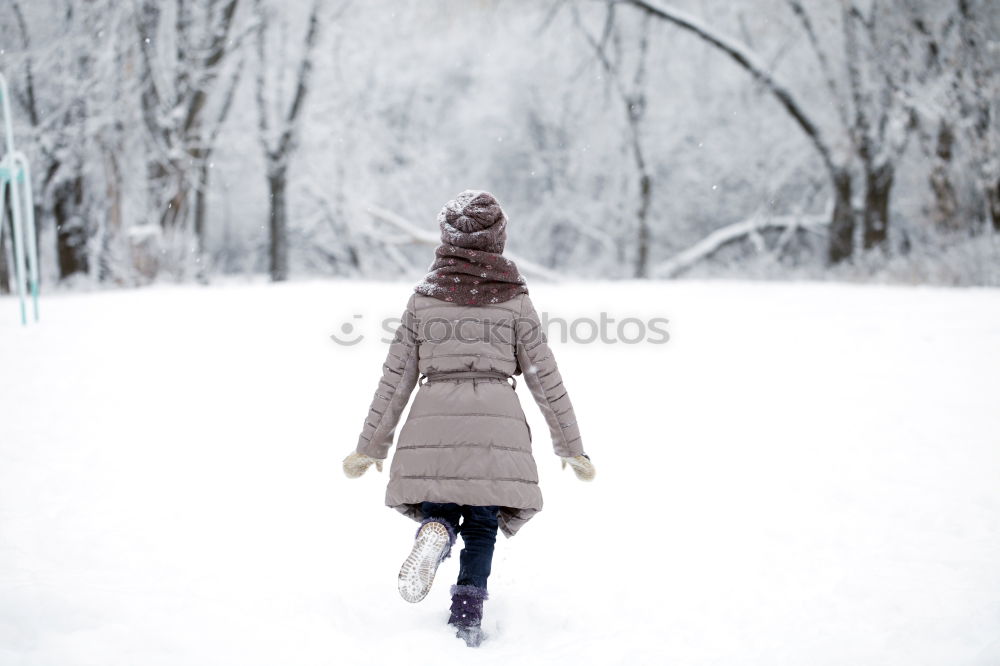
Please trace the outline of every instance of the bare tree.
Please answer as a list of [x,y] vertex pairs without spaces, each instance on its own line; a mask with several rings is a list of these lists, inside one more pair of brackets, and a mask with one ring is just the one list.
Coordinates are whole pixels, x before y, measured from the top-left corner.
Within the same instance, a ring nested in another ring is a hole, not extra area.
[[[877,13],[881,5],[876,2],[865,16],[855,4],[844,2],[845,43],[850,53],[865,49],[872,51],[866,58],[847,57],[850,86],[858,121],[848,126],[857,146],[873,202],[865,206],[866,215],[874,218],[889,195],[885,192],[879,197],[880,187],[891,186],[893,166],[905,144],[905,136],[898,131],[900,115],[917,128],[931,165],[928,178],[933,200],[930,217],[937,228],[950,231],[972,228],[971,222],[984,214],[968,215],[960,210],[959,194],[954,179],[954,163],[957,150],[966,149],[987,216],[1000,191],[996,158],[998,125],[996,119],[1000,89],[1000,78],[995,67],[989,67],[990,12],[983,11],[982,3],[966,0],[943,4],[911,0],[901,3],[901,11]],[[878,220],[873,225],[866,218],[865,235],[866,247],[877,243]],[[876,145],[883,145],[882,152],[892,154],[891,159],[880,164],[871,156]],[[892,128],[895,112],[897,133],[887,139],[883,128]],[[872,72],[865,78],[856,63],[868,63]],[[866,37],[859,46],[855,25]],[[877,126],[882,135],[873,136]],[[865,79],[870,92],[865,95]]]
[[653,193],[652,177],[643,147],[642,128],[646,113],[647,97],[645,92],[649,44],[650,14],[643,15],[640,24],[636,60],[631,74],[625,73],[620,51],[617,58],[608,49],[609,40],[619,44],[621,39],[615,19],[615,3],[610,1],[607,5],[603,30],[600,37],[593,36],[583,23],[576,5],[572,5],[572,12],[575,23],[593,50],[621,102],[628,129],[628,140],[637,175],[637,190],[639,202],[636,211],[636,254],[634,276],[638,278],[649,278],[649,259],[651,235],[648,217]]
[[829,257],[831,262],[839,262],[852,254],[855,218],[852,206],[852,187],[850,170],[846,164],[836,158],[828,140],[817,122],[813,120],[787,85],[776,79],[758,56],[732,38],[720,34],[694,18],[672,7],[643,0],[623,0],[642,10],[692,33],[726,54],[758,81],[768,92],[772,94],[805,134],[818,153],[830,177],[834,201],[830,230]]
[[[123,46],[129,8],[111,0],[53,4],[57,11],[38,12],[39,4],[14,0],[0,9],[0,18],[10,17],[20,48],[20,66],[12,79],[12,97],[16,100],[15,127],[23,134],[36,176],[34,209],[42,260],[52,255],[59,280],[88,274],[100,279],[108,278],[108,233],[116,233],[121,225],[120,189],[122,174],[110,165],[121,157],[128,105],[122,103],[125,90],[121,85],[128,67]],[[102,49],[91,48],[95,39],[101,40]]]
[[[287,202],[288,172],[290,160],[296,150],[303,109],[309,89],[314,53],[319,36],[319,15],[324,0],[313,0],[307,23],[304,47],[295,75],[294,92],[287,110],[279,94],[269,98],[268,76],[267,34],[272,18],[265,9],[263,0],[255,0],[255,8],[259,22],[256,41],[257,64],[256,97],[258,114],[259,140],[265,159],[269,193],[269,270],[272,281],[282,281],[287,279],[289,272],[288,252],[289,248]],[[276,76],[281,77],[285,72],[277,71]]]
[[[854,119],[847,128],[851,144],[863,168],[864,200],[862,211],[862,236],[864,249],[886,248],[888,238],[890,197],[897,162],[905,149],[915,117],[912,107],[904,98],[902,77],[907,75],[907,67],[901,67],[894,57],[893,49],[900,35],[884,33],[878,26],[885,26],[887,17],[879,15],[880,5],[874,3],[867,17],[853,0],[841,0],[845,56]],[[859,37],[859,27],[865,35],[864,44]]]
[[[71,80],[63,90],[71,91],[55,116],[58,122],[44,121],[39,103],[39,90],[34,71],[35,67],[30,30],[19,0],[11,0],[10,9],[13,15],[24,54],[23,85],[14,87],[14,94],[25,113],[35,136],[40,160],[35,169],[42,175],[41,187],[37,188],[39,201],[34,202],[36,226],[46,218],[43,202],[48,202],[54,221],[58,274],[61,279],[89,271],[90,263],[88,241],[92,231],[88,216],[82,211],[85,197],[84,177],[78,150],[71,149],[79,137],[72,136],[81,118],[87,114],[86,102],[81,94],[84,82],[90,75],[90,60],[86,54],[79,54],[60,66],[73,71],[76,85]],[[65,34],[71,34],[84,12],[76,12],[68,5],[56,18]],[[41,133],[50,133],[46,141],[41,141]],[[52,57],[62,60],[62,53]]]
[[[203,266],[206,226],[206,190],[210,159],[216,138],[229,113],[242,68],[241,64],[234,67],[221,93],[217,111],[212,118],[206,118],[214,84],[221,72],[228,54],[237,49],[242,35],[231,40],[239,0],[174,0],[171,6],[157,0],[143,0],[137,10],[138,45],[142,69],[141,106],[152,154],[149,163],[152,198],[161,228],[169,232],[184,232],[185,225],[192,220],[197,244],[197,263]],[[171,26],[162,20],[165,9],[172,10],[174,21]],[[192,190],[196,198],[192,207]]]
[[959,31],[957,80],[955,89],[961,115],[961,124],[966,130],[977,171],[977,187],[983,198],[986,216],[991,222],[994,230],[1000,231],[1000,123],[1000,69],[997,65],[996,48],[997,13],[989,10],[990,2],[977,2],[973,0],[957,0]]
[[[864,51],[859,41],[856,23],[861,21],[869,39],[870,54],[878,43],[875,16],[866,18],[852,1],[842,0],[843,15],[842,24],[845,35],[845,60],[849,71],[850,97],[854,105],[853,119],[846,113],[841,114],[853,147],[853,154],[836,154],[822,127],[804,107],[790,87],[777,79],[760,57],[734,39],[723,35],[694,18],[670,6],[650,0],[621,0],[690,32],[723,52],[751,75],[776,99],[804,133],[818,153],[830,179],[834,202],[829,230],[828,258],[832,264],[848,258],[853,254],[856,223],[856,216],[853,204],[852,162],[859,156],[864,169],[863,240],[865,248],[884,247],[888,230],[889,200],[896,162],[902,154],[910,128],[912,112],[894,93],[896,85],[888,68],[880,69],[877,92],[864,76],[877,67],[878,53],[863,64]],[[789,0],[789,4],[800,19],[821,64],[835,105],[845,100],[830,69],[829,60],[803,6],[796,0]]]

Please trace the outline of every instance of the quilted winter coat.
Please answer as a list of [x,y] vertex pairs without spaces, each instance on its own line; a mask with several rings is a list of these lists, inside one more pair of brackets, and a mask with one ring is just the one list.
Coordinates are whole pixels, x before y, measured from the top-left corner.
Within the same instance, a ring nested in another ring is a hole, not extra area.
[[399,437],[392,461],[385,503],[417,521],[422,520],[420,501],[500,506],[500,530],[509,538],[543,506],[531,444],[532,436],[510,378],[520,373],[548,423],[555,453],[560,456],[575,456],[584,453],[574,411],[529,295],[523,293],[508,301],[483,306],[459,305],[416,293],[410,297],[385,362],[382,375],[357,445],[357,451],[377,459],[386,459],[400,417],[415,386],[420,385]]

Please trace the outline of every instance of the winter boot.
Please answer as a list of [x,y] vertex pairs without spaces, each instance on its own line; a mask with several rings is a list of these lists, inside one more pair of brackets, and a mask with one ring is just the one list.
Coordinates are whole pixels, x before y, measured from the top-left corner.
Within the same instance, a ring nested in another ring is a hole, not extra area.
[[411,552],[404,562],[400,570],[398,580],[398,589],[403,599],[412,603],[420,602],[428,593],[432,585],[435,574],[439,564],[450,555],[451,547],[455,540],[455,536],[451,526],[439,519],[430,518],[423,520],[417,531]]
[[481,627],[484,601],[489,597],[486,589],[470,585],[452,585],[451,590],[452,598],[451,613],[448,623],[457,629],[456,636],[463,639],[469,647],[478,647],[485,640],[486,636]]

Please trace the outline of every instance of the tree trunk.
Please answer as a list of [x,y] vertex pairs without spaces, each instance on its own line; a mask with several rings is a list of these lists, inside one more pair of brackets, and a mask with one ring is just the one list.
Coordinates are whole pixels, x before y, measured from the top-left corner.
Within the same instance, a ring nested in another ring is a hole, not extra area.
[[645,100],[642,95],[635,96],[625,96],[626,116],[628,121],[633,154],[639,179],[639,205],[636,216],[637,224],[637,253],[634,277],[642,279],[647,278],[649,271],[648,263],[649,259],[650,231],[648,217],[652,193],[652,181],[646,162],[641,139],[641,124],[645,108]]
[[106,155],[106,195],[109,208],[107,216],[107,221],[102,240],[100,257],[98,261],[98,279],[103,282],[118,278],[120,268],[115,265],[116,257],[114,252],[116,245],[121,240],[123,216],[122,185],[122,176],[117,156],[113,150],[107,150]]
[[168,178],[168,183],[176,179],[176,184],[173,195],[167,200],[165,208],[161,211],[160,224],[161,228],[165,231],[173,230],[182,226],[186,212],[184,209],[188,198],[188,190],[187,186],[184,182],[185,174],[179,173]]
[[257,0],[255,7],[261,22],[257,29],[257,52],[259,60],[255,94],[258,112],[259,137],[268,167],[268,179],[270,194],[270,267],[271,280],[275,282],[287,280],[289,272],[289,259],[287,210],[286,205],[287,167],[298,145],[298,134],[301,115],[309,89],[310,74],[313,69],[313,54],[319,32],[321,0],[314,0],[309,16],[304,51],[298,65],[295,88],[290,107],[279,114],[281,125],[276,142],[272,145],[268,138],[271,134],[267,98],[266,68],[268,61],[266,54],[266,30],[268,23],[262,0]]
[[834,206],[829,231],[828,260],[830,264],[836,264],[852,257],[854,242],[855,218],[852,206],[852,185],[850,172],[846,169],[841,169],[833,173]]
[[12,222],[13,216],[10,207],[9,201],[3,196],[4,192],[4,185],[0,184],[0,202],[3,206],[3,210],[0,210],[0,294],[10,294],[10,264],[8,260],[7,240],[8,236],[13,237],[13,231]]
[[929,177],[929,182],[935,199],[934,208],[931,215],[933,223],[937,228],[944,230],[955,230],[961,226],[956,214],[958,205],[956,191],[951,179],[951,162],[955,137],[951,124],[942,119],[938,128],[935,150],[935,161]]
[[894,178],[894,166],[890,163],[885,163],[868,170],[865,176],[866,182],[865,205],[863,215],[863,246],[866,250],[878,248],[886,252],[888,236],[890,196]]
[[646,173],[642,173],[640,179],[640,205],[638,213],[637,259],[635,277],[648,278],[648,269],[650,234],[648,218],[651,196],[651,177]]
[[194,228],[196,239],[196,279],[202,283],[207,283],[207,274],[208,270],[206,250],[206,225],[209,172],[208,164],[205,160],[201,160],[199,168],[198,181],[198,186],[195,193]]
[[69,181],[59,185],[53,193],[53,212],[56,228],[57,253],[60,279],[65,279],[75,274],[89,272],[89,260],[87,248],[88,234],[85,218],[81,213],[84,188],[83,177],[78,174]]
[[1000,233],[1000,180],[996,180],[987,190],[986,195],[989,212],[994,230]]
[[288,248],[287,225],[286,194],[286,173],[282,171],[268,176],[270,195],[270,275],[272,281],[277,282],[286,280],[288,276]]

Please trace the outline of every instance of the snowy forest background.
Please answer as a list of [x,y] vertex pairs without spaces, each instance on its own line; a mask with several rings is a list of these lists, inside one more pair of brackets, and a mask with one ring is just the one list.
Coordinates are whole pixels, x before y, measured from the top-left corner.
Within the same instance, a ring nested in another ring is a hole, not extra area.
[[[467,187],[494,191],[511,217],[510,251],[541,271],[586,278],[666,278],[685,275],[847,279],[950,284],[1000,284],[1000,42],[1000,4],[992,0],[770,0],[473,1],[321,0],[4,0],[0,5],[0,69],[11,82],[17,141],[32,161],[43,283],[136,285],[155,281],[211,281],[227,274],[268,274],[274,281],[307,274],[379,278],[419,276],[430,262],[437,212],[445,201]],[[10,246],[0,251],[0,290],[9,290]]]

